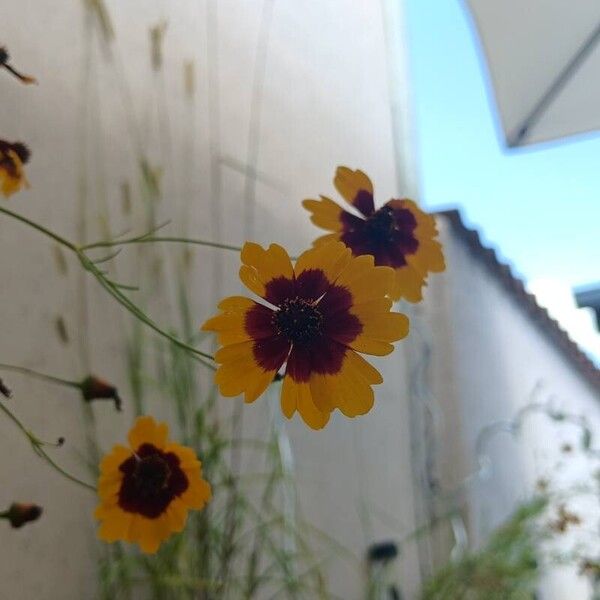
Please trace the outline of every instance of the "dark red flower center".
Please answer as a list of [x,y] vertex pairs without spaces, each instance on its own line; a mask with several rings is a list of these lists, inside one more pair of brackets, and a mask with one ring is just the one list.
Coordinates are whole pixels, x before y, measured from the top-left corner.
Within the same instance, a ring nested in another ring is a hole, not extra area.
[[22,142],[11,143],[0,139],[0,159],[3,164],[8,164],[13,162],[13,159],[8,154],[11,150],[18,156],[22,163],[28,162],[31,154],[30,150]]
[[374,256],[375,264],[397,268],[407,264],[406,256],[413,254],[418,250],[419,243],[415,235],[417,224],[416,218],[409,208],[402,205],[402,201],[392,200],[381,208],[361,218],[344,211],[341,216],[342,232],[340,238],[352,251],[355,256],[369,254]]
[[156,454],[139,460],[133,475],[134,484],[136,488],[136,491],[140,498],[151,498],[157,496],[161,490],[167,488],[170,476],[170,469],[166,461],[160,455]]
[[278,334],[283,336],[289,340],[292,344],[298,344],[307,343],[322,335],[323,320],[323,316],[317,307],[315,303],[304,299],[296,297],[292,299],[285,299],[279,306],[279,310],[273,313],[273,324]]
[[385,206],[376,211],[366,219],[364,226],[364,232],[371,240],[381,242],[390,242],[392,239],[392,235],[395,228],[395,223],[392,208]]
[[149,518],[155,518],[161,515],[174,498],[182,494],[188,487],[188,480],[181,468],[179,458],[173,453],[165,453],[150,444],[142,444],[136,453],[121,464],[119,468],[125,474],[119,492],[119,506],[126,511],[140,514]]

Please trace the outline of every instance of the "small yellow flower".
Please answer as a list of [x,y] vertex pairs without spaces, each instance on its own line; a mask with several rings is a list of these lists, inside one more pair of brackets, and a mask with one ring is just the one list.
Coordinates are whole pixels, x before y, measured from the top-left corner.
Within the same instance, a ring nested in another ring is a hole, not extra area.
[[320,429],[326,425],[333,410],[338,408],[345,416],[354,417],[368,413],[375,403],[372,385],[382,383],[382,376],[359,353],[383,356],[393,351],[392,343],[408,335],[409,324],[406,315],[390,312],[392,302],[388,296],[394,277],[394,271],[387,267],[375,267],[372,256],[352,257],[350,250],[339,241],[307,250],[299,257],[294,266],[284,248],[273,243],[267,250],[254,243],[246,243],[242,250],[240,276],[243,283],[264,301],[259,302],[240,296],[226,298],[218,305],[221,312],[203,325],[204,330],[217,332],[221,347],[214,357],[219,366],[215,379],[222,395],[232,397],[244,393],[246,402],[253,402],[264,392],[285,363],[281,400],[282,413],[289,419],[297,410],[309,428]]
[[334,180],[335,187],[342,196],[355,210],[357,214],[345,210],[331,199],[321,195],[320,200],[308,199],[303,201],[303,205],[311,214],[311,221],[319,227],[332,232],[315,240],[314,245],[340,240],[350,248],[354,256],[373,255],[376,265],[393,267],[396,275],[391,297],[395,300],[403,298],[411,302],[422,301],[422,290],[429,272],[442,272],[446,267],[440,243],[435,239],[438,234],[434,218],[418,208],[414,201],[407,199],[392,199],[379,209],[375,209],[372,183],[367,175],[359,170],[353,171],[346,167],[338,167]]
[[97,534],[102,541],[111,542],[119,540],[138,543],[144,553],[155,553],[162,542],[175,532],[181,531],[184,527],[189,509],[200,510],[211,499],[211,486],[202,478],[200,462],[191,448],[168,441],[168,426],[164,423],[157,423],[152,417],[142,416],[137,419],[128,436],[129,446],[116,445],[111,452],[104,457],[100,465],[100,476],[98,484],[100,503],[95,512],[96,518],[102,522]]
[[0,192],[6,197],[8,197],[24,188],[29,187],[29,184],[25,176],[23,165],[29,160],[30,152],[28,148],[22,143],[11,143],[0,139]]

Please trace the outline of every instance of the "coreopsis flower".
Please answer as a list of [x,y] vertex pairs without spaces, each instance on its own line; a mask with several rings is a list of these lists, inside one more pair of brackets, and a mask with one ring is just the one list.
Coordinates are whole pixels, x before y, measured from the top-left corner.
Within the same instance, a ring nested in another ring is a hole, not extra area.
[[23,144],[19,142],[15,143],[11,143],[0,139],[0,192],[6,197],[8,197],[24,188],[29,186],[28,182],[25,176],[23,165],[28,162],[30,155],[29,149]]
[[343,243],[336,242],[307,250],[299,257],[294,267],[284,248],[274,243],[266,250],[254,243],[245,243],[241,253],[240,278],[247,287],[261,298],[261,302],[240,296],[225,298],[218,306],[221,312],[202,325],[204,330],[217,332],[221,346],[214,358],[219,365],[215,379],[222,395],[231,397],[244,394],[246,403],[253,402],[262,394],[285,364],[281,396],[282,413],[290,419],[297,410],[309,428],[320,429],[326,425],[333,410],[338,409],[346,416],[353,417],[367,413],[374,404],[372,385],[382,383],[381,374],[359,354],[386,355],[393,351],[392,343],[406,336],[409,326],[407,316],[390,311],[392,303],[388,296],[395,274],[389,267],[376,267],[372,256],[353,257],[351,252]]
[[41,507],[35,504],[27,503],[13,502],[7,511],[0,513],[0,518],[8,520],[13,528],[19,528],[28,523],[39,519],[43,511]]
[[120,540],[138,543],[144,553],[155,553],[162,542],[175,532],[181,531],[184,527],[189,509],[200,510],[211,498],[211,486],[202,478],[201,464],[193,450],[168,440],[168,426],[164,423],[157,423],[151,416],[138,417],[128,436],[129,446],[117,445],[101,461],[98,488],[100,503],[94,514],[101,522],[98,533],[100,539],[109,542]]
[[303,206],[311,213],[311,221],[316,225],[331,232],[315,240],[314,244],[318,245],[334,240],[340,240],[350,248],[354,256],[373,255],[376,265],[393,267],[396,274],[391,296],[395,300],[403,298],[411,302],[422,301],[422,289],[430,272],[441,272],[446,268],[434,218],[420,209],[413,200],[405,199],[391,199],[379,209],[375,209],[372,182],[366,174],[359,170],[354,171],[346,167],[337,167],[334,185],[345,201],[353,207],[354,212],[348,211],[329,198],[321,195],[320,200],[308,199],[303,201]]

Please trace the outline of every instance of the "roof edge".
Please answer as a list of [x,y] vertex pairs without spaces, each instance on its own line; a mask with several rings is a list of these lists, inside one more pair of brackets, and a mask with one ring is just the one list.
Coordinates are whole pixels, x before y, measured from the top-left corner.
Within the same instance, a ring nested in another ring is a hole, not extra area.
[[549,339],[554,346],[558,348],[569,361],[585,378],[595,391],[600,395],[600,370],[594,363],[569,336],[556,320],[549,315],[548,311],[537,303],[535,296],[527,291],[522,280],[514,275],[510,266],[500,261],[495,251],[491,248],[484,246],[477,231],[469,228],[465,225],[458,209],[449,209],[433,213],[448,221],[453,230],[463,242],[502,286],[517,302],[528,316]]

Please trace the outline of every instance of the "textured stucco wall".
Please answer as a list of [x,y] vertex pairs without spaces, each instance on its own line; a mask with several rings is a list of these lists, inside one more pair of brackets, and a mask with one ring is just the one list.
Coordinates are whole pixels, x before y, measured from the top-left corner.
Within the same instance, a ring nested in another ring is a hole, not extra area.
[[[596,438],[600,435],[600,400],[598,393],[532,320],[522,304],[511,295],[443,218],[442,231],[448,270],[431,284],[426,309],[430,339],[437,349],[432,362],[432,396],[435,404],[437,445],[434,462],[445,490],[452,490],[477,469],[475,450],[477,438],[483,428],[496,421],[511,421],[525,405],[551,401],[553,410],[585,416]],[[538,478],[550,477],[556,486],[567,488],[575,482],[582,484],[589,480],[592,464],[581,455],[581,430],[574,426],[554,423],[545,416],[534,413],[523,421],[522,432],[516,438],[504,433],[493,436],[485,446],[485,454],[491,459],[488,477],[474,480],[458,498],[467,501],[466,519],[470,540],[477,545],[511,513],[516,503],[530,497]],[[557,569],[542,587],[544,600],[566,600],[592,597],[587,582],[575,576],[575,569]],[[597,500],[589,499],[569,502],[572,509],[588,517],[580,529],[580,538],[593,548],[594,540],[585,531],[594,531],[599,517]],[[563,443],[570,443],[574,449],[572,458],[561,453]],[[567,536],[561,550],[571,547],[575,538]],[[596,551],[600,548],[596,539]]]
[[[157,204],[157,221],[173,219],[165,233],[180,233],[238,244],[248,236],[260,242],[282,242],[294,253],[307,246],[316,234],[299,204],[303,197],[334,192],[331,179],[337,163],[361,168],[370,174],[384,200],[396,192],[385,36],[380,4],[342,0],[319,2],[212,0],[205,1],[107,0],[116,38],[107,45],[92,2],[55,3],[48,0],[25,0],[2,5],[2,39],[21,68],[38,76],[40,86],[25,88],[1,73],[0,137],[25,141],[34,151],[28,171],[32,189],[10,200],[10,206],[76,240],[96,239],[127,230],[144,231],[139,162],[144,157],[161,171],[162,198]],[[352,551],[358,560],[338,563],[330,572],[334,591],[343,598],[362,597],[364,548],[371,540],[404,535],[413,528],[409,438],[403,355],[401,351],[381,365],[388,380],[371,415],[354,422],[335,417],[326,431],[314,434],[296,420],[288,426],[295,457],[304,516]],[[122,439],[131,421],[123,340],[133,321],[68,259],[68,273],[60,274],[52,242],[3,217],[0,221],[1,321],[0,360],[76,379],[91,370],[116,382],[126,401],[125,415],[116,415],[108,405],[93,406],[93,414],[103,450]],[[5,531],[0,554],[0,596],[40,600],[93,598],[95,593],[94,499],[41,464],[9,422],[0,419],[2,437],[0,506],[16,499],[36,501],[46,508],[43,520],[21,531]],[[13,408],[29,427],[46,440],[66,435],[66,446],[52,455],[83,478],[88,477],[80,453],[85,447],[82,410],[75,396],[42,383],[4,374],[14,391]],[[240,293],[236,255],[217,256],[213,250],[194,249],[188,282],[198,325],[213,309],[216,293]],[[140,285],[153,317],[165,326],[177,320],[173,287],[156,289],[149,274],[136,270],[137,249],[119,255],[113,271],[123,281]],[[150,62],[149,27],[167,21],[162,71],[153,73]],[[246,408],[246,437],[265,435],[267,399]],[[410,592],[418,581],[414,555],[406,551],[397,573]],[[180,251],[163,247],[148,252],[171,275]],[[184,91],[183,62],[194,63],[196,90],[192,98]],[[248,161],[258,168],[259,178],[253,193],[243,169]],[[58,315],[66,322],[71,341],[61,343],[54,328]],[[130,184],[133,204],[131,214],[122,209],[122,183]],[[172,419],[166,398],[156,400],[156,413]],[[263,84],[255,70],[267,51]],[[226,400],[224,412],[242,400]],[[243,210],[253,196],[251,211]]]

